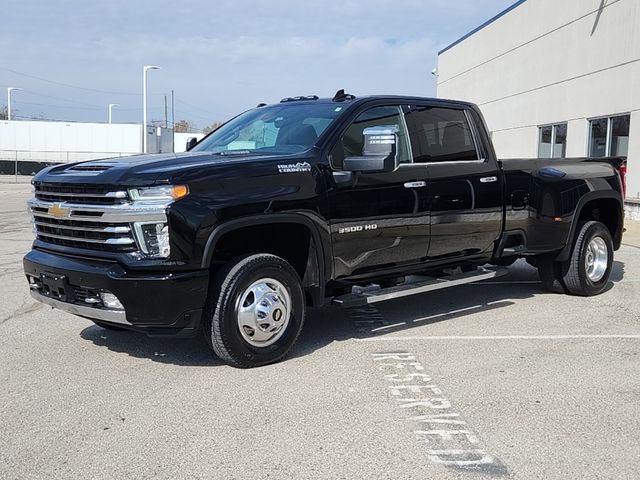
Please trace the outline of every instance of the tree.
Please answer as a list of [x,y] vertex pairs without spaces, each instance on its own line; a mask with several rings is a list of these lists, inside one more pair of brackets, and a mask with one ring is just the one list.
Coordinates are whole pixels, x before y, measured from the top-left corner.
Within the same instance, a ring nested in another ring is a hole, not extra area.
[[192,123],[186,120],[180,120],[174,124],[174,132],[177,133],[192,133],[197,130],[195,124]]
[[208,126],[203,129],[203,132],[205,135],[208,134],[213,131],[217,130],[222,124],[222,122],[216,121],[215,121],[210,125]]
[[0,120],[7,120],[8,118],[8,110],[7,106],[3,106],[1,107],[0,108]]

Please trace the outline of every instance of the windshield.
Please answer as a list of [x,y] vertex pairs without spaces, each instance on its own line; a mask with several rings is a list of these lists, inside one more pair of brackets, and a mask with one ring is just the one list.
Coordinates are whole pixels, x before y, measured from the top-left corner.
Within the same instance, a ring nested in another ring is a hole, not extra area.
[[292,154],[307,150],[315,144],[320,136],[327,128],[343,111],[343,107],[325,103],[307,104],[293,104],[289,103],[270,106],[251,110],[240,115],[221,127],[203,140],[190,151],[208,151],[216,153],[226,153]]

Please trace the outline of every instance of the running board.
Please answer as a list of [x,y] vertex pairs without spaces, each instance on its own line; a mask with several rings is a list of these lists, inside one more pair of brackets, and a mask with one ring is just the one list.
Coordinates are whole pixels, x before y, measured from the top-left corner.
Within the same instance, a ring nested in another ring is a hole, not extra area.
[[346,308],[355,307],[376,303],[408,296],[462,285],[498,277],[504,275],[509,271],[505,268],[480,268],[474,271],[444,276],[439,278],[429,277],[418,277],[416,281],[388,288],[364,288],[359,292],[342,295],[333,299],[333,304]]

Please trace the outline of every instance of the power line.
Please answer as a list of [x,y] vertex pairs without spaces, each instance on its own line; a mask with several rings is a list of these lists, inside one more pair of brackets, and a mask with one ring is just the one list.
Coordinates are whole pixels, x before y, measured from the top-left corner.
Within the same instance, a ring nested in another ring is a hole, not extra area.
[[[31,102],[21,101],[16,103],[16,105],[29,105],[46,107],[55,108],[66,109],[85,110],[102,111],[107,109],[106,105],[105,107],[95,105],[87,106],[63,105],[59,105]],[[118,111],[125,111],[138,112],[142,110],[141,108],[119,108]],[[156,112],[160,109],[155,109]]]
[[195,106],[184,101],[176,98],[175,100],[176,102],[184,104],[184,105],[194,109],[199,110],[210,115],[216,115],[212,112],[207,110],[200,107]]
[[[141,93],[121,92],[89,88],[48,79],[41,77],[21,72],[8,68],[4,67],[0,67],[0,71],[1,70],[9,72],[25,77],[37,80],[48,83],[66,87],[95,93],[99,93],[115,95],[138,96],[138,97],[143,95]],[[160,94],[152,94],[155,95],[162,95]]]

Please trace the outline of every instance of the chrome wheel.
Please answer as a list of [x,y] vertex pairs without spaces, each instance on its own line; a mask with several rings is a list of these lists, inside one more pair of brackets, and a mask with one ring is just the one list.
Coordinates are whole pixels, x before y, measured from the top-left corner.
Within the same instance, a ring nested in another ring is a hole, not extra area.
[[587,276],[591,282],[596,283],[603,279],[608,266],[608,252],[606,242],[600,236],[596,236],[588,243],[585,259],[585,267]]
[[283,335],[289,322],[291,311],[291,297],[286,287],[276,279],[266,278],[257,281],[252,284],[240,295],[236,309],[237,322],[241,335],[246,342],[255,347],[267,347],[273,344]]

